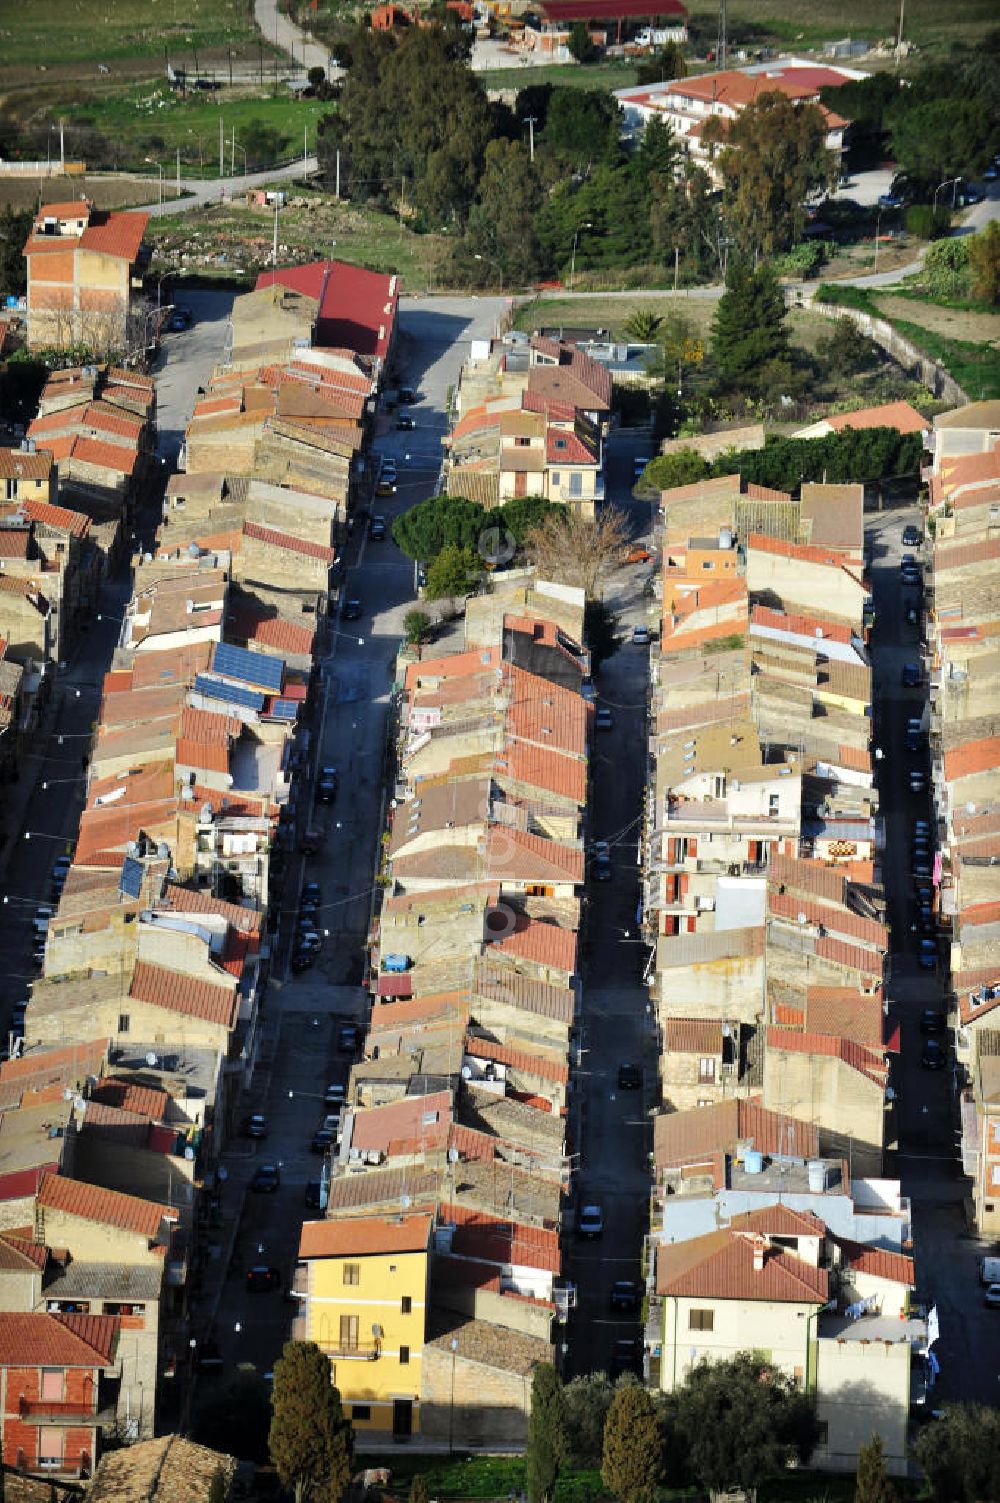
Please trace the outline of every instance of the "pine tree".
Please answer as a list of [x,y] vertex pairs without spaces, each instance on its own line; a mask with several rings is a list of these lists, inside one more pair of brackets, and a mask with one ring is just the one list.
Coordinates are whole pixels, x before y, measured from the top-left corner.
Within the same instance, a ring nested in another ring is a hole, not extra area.
[[855,1503],[897,1503],[898,1493],[887,1475],[882,1437],[875,1432],[869,1442],[861,1447],[859,1452],[856,1476]]
[[269,1440],[270,1454],[283,1487],[293,1491],[296,1503],[338,1503],[349,1483],[353,1438],[351,1429],[342,1412],[339,1393],[333,1385],[329,1359],[311,1342],[288,1341],[274,1370],[273,1409]]
[[712,326],[712,354],[721,382],[729,389],[753,395],[765,392],[791,373],[785,324],[785,305],[783,293],[771,268],[764,264],[753,271],[745,262],[730,262],[726,280],[726,289],[719,301]]
[[562,1381],[551,1364],[543,1363],[535,1368],[532,1384],[526,1459],[528,1496],[531,1503],[547,1503],[551,1496],[566,1450],[566,1439]]
[[645,1389],[633,1382],[617,1389],[608,1412],[604,1430],[601,1476],[609,1492],[623,1503],[652,1503],[662,1466],[661,1436],[653,1400]]

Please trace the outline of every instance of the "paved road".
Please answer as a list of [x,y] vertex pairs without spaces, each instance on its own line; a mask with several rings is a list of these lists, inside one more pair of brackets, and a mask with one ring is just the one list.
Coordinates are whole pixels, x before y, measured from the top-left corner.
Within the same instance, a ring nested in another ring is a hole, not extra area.
[[[329,69],[330,57],[328,49],[317,43],[285,14],[279,10],[277,0],[254,0],[254,19],[264,38],[292,56],[294,62],[301,63],[305,75],[314,67]],[[335,71],[330,77],[338,76]]]
[[874,676],[875,742],[883,754],[879,767],[880,806],[886,827],[885,880],[894,942],[888,989],[892,1016],[901,1023],[901,1054],[893,1075],[899,1099],[899,1149],[897,1169],[912,1207],[919,1294],[935,1300],[942,1334],[935,1350],[942,1364],[939,1399],[996,1401],[1000,1398],[995,1329],[984,1317],[975,1259],[984,1250],[968,1238],[963,1211],[964,1181],[958,1170],[954,1087],[951,1071],[929,1072],[919,1064],[924,1041],[919,1025],[923,1008],[943,1005],[942,981],[937,974],[920,969],[917,962],[916,905],[910,853],[914,820],[934,817],[928,795],[912,796],[907,785],[911,767],[930,771],[927,752],[916,755],[905,750],[906,720],[923,714],[927,688],[906,689],[901,686],[902,665],[919,659],[920,628],[906,623],[905,610],[919,602],[919,592],[902,587],[899,572],[902,528],[908,523],[922,524],[918,507],[871,515],[866,525],[876,616],[872,653]]

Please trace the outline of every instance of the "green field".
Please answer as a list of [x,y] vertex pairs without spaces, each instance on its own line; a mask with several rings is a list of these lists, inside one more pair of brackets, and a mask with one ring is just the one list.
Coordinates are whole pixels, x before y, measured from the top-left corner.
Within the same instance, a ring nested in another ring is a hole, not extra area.
[[[181,154],[182,176],[217,177],[219,170],[219,124],[221,119],[225,141],[225,175],[242,170],[241,142],[251,122],[274,129],[281,139],[279,159],[302,154],[304,127],[308,132],[309,151],[315,151],[317,119],[330,108],[314,99],[295,100],[285,92],[274,95],[260,95],[251,91],[215,96],[190,91],[183,97],[163,82],[144,87],[131,86],[118,93],[64,95],[62,105],[50,103],[21,117],[32,126],[60,117],[66,121],[66,155],[88,154],[88,131],[98,131],[118,159],[112,164],[123,169],[142,169],[148,157],[163,161],[166,174],[175,167],[177,149]],[[236,149],[231,146],[235,129]]]
[[[331,196],[311,193],[299,196],[300,190],[286,183],[281,186],[291,191],[294,202],[281,211],[279,218],[279,246],[284,257],[305,260],[331,255],[334,244],[336,256],[370,269],[401,274],[407,292],[439,290],[450,243],[445,237],[415,234],[391,216],[368,207],[338,204]],[[274,220],[273,211],[228,204],[152,220],[148,233],[155,246],[157,269],[175,266],[200,275],[227,277],[248,272],[270,263]]]
[[99,64],[111,69],[110,77],[162,70],[167,53],[173,63],[194,70],[196,51],[199,65],[224,59],[228,67],[228,47],[232,47],[235,60],[258,60],[258,32],[254,24],[252,0],[33,0],[19,4],[12,0],[0,7],[0,87],[44,80],[45,75],[70,67],[77,78],[99,77]]
[[[731,45],[759,45],[769,41],[803,49],[848,36],[873,40],[897,36],[900,8],[898,0],[727,0],[727,22]],[[905,0],[904,37],[922,48],[948,48],[955,43],[975,47],[989,31],[998,29],[998,14],[995,0]],[[715,0],[688,0],[689,15],[701,35],[714,40],[717,30],[719,7]]]
[[615,90],[633,85],[636,81],[636,66],[632,63],[614,61],[587,66],[571,64],[544,66],[525,66],[489,70],[478,75],[489,93],[512,90],[517,91],[531,85],[545,84],[595,90]]

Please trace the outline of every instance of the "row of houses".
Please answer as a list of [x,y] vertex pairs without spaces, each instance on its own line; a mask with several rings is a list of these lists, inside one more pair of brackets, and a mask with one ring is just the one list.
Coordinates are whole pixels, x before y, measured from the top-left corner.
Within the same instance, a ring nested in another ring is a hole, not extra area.
[[935,422],[927,475],[929,494],[926,526],[931,542],[927,582],[927,635],[921,667],[928,681],[927,725],[931,751],[931,792],[938,857],[932,878],[938,927],[950,940],[950,1010],[955,1032],[955,1065],[960,1096],[963,1166],[971,1182],[972,1222],[983,1237],[995,1237],[1000,1229],[1000,1012],[1000,755],[1000,656],[995,647],[1000,611],[1000,403],[978,402],[941,415]]
[[743,482],[737,473],[662,493],[661,629],[652,656],[650,767],[645,828],[643,918],[653,955],[649,983],[659,1031],[662,1113],[656,1121],[645,1348],[647,1381],[669,1393],[698,1362],[757,1347],[814,1398],[822,1431],[815,1464],[849,1471],[874,1428],[882,1434],[889,1467],[904,1472],[910,1403],[922,1396],[934,1363],[926,1312],[916,1305],[910,1206],[886,1168],[896,1135],[892,1077],[900,1030],[886,1003],[884,967],[890,939],[882,874],[883,832],[873,771],[870,583],[864,542],[862,485],[803,484],[799,497]]
[[532,1372],[538,1363],[556,1361],[556,1333],[575,1297],[562,1275],[561,1243],[577,1129],[570,1067],[580,1002],[578,951],[583,895],[592,707],[581,692],[589,658],[582,644],[583,593],[513,573],[496,578],[492,594],[468,601],[463,649],[444,656],[417,649],[402,654],[398,674],[397,778],[380,876],[384,897],[370,937],[371,1016],[361,1059],[351,1071],[323,1219],[303,1225],[295,1290],[301,1305],[294,1331],[325,1350],[359,1441],[415,1436],[456,1445],[519,1445],[525,1441]]
[[[316,696],[314,652],[322,642],[341,519],[368,440],[380,373],[373,357],[341,347],[313,346],[308,328],[293,347],[267,348],[256,309],[282,300],[278,284],[234,309],[232,346],[191,419],[184,452],[214,458],[169,482],[157,542],[133,562],[133,583],[86,759],[86,805],[46,934],[43,971],[24,1006],[23,1032],[0,1072],[0,1427],[6,1465],[54,1479],[91,1475],[109,1438],[131,1442],[154,1436],[163,1384],[181,1384],[189,1354],[188,1288],[205,1260],[206,1230],[222,1188],[214,1168],[238,1122],[240,1097],[252,1074],[285,874],[296,836],[306,719]],[[52,379],[37,424],[93,420],[91,409],[108,396],[105,383],[80,419],[53,398],[56,386],[87,385],[90,371]],[[250,439],[234,424],[229,442],[209,449],[212,419],[254,414]],[[351,372],[362,390],[347,442],[340,438]],[[21,508],[54,504],[23,498]]]

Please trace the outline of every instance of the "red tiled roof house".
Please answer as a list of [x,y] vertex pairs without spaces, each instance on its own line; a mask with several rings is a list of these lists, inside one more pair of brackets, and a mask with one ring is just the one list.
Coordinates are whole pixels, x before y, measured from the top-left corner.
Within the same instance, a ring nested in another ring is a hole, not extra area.
[[149,216],[139,212],[99,212],[85,198],[77,201],[44,205],[38,211],[23,252],[28,264],[28,347],[65,349],[81,344],[100,354],[126,349],[133,289],[138,288],[144,263],[143,240]]
[[0,1313],[0,1409],[4,1466],[51,1476],[88,1477],[96,1463],[103,1433],[115,1426],[116,1357],[120,1324],[116,1316],[37,1313]]

